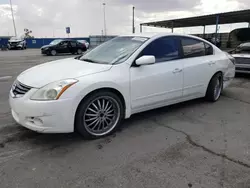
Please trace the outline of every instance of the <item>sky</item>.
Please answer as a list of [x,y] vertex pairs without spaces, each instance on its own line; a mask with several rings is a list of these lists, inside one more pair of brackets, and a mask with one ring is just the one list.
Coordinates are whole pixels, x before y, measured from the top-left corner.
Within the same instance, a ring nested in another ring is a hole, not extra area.
[[[209,14],[223,12],[246,9],[250,6],[250,0],[12,0],[13,7],[16,26],[18,35],[23,34],[24,28],[28,28],[35,37],[67,37],[65,30],[67,26],[71,27],[71,32],[70,36],[75,37],[87,37],[90,35],[101,35],[104,28],[104,8],[103,4],[105,1],[106,25],[108,35],[126,34],[132,32],[132,7],[135,6],[135,18],[136,32],[139,32],[139,24],[144,22],[164,20]],[[10,8],[9,0],[0,0],[0,36],[14,35],[14,32]],[[220,25],[220,32],[227,32],[235,28],[245,27],[249,25],[245,24]],[[196,28],[174,29],[178,33],[202,33],[203,28],[197,26]],[[170,32],[170,29],[161,28],[143,27],[143,32]],[[205,30],[209,33],[215,31],[215,26],[210,26]]]

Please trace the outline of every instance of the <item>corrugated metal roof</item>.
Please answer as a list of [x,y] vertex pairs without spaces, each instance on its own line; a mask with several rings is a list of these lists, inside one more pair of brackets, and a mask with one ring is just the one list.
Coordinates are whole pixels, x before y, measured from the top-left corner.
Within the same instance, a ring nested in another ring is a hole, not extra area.
[[211,25],[215,25],[216,23],[216,17],[219,16],[219,24],[228,24],[235,23],[250,22],[250,9],[245,10],[237,11],[230,12],[213,14],[194,17],[176,19],[159,21],[144,23],[140,25],[147,26],[160,27],[171,28],[190,27],[200,26]]

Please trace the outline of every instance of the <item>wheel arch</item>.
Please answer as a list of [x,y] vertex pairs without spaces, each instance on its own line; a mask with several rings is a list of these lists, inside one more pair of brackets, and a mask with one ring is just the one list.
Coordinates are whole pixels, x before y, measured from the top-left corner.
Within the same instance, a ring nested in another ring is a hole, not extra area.
[[220,69],[219,71],[215,72],[211,78],[210,79],[208,83],[207,82],[206,93],[207,91],[207,90],[211,81],[216,74],[220,73],[222,76],[222,85],[223,83],[223,73]]
[[125,97],[123,95],[119,90],[112,87],[104,87],[96,89],[95,89],[91,91],[82,98],[77,107],[75,112],[74,119],[74,130],[75,128],[76,115],[79,109],[79,108],[83,102],[84,100],[85,99],[90,96],[97,92],[104,91],[108,91],[113,93],[117,95],[121,101],[124,108],[125,117],[126,115],[127,117],[126,113],[127,115],[127,109],[126,111],[127,107]]

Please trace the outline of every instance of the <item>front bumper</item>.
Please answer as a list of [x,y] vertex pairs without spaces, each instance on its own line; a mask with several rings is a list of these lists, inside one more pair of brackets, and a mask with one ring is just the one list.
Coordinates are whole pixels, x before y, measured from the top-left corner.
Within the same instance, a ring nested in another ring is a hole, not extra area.
[[236,73],[250,73],[250,64],[236,64]]
[[72,99],[67,99],[51,101],[38,101],[30,100],[30,96],[36,91],[36,89],[32,89],[22,97],[18,98],[14,98],[11,90],[10,92],[9,99],[12,115],[16,122],[21,125],[27,128],[37,132],[44,133],[68,133],[74,131],[74,116],[75,112],[73,108],[71,108],[72,104]]
[[49,49],[41,49],[41,54],[45,54],[48,55],[49,53]]

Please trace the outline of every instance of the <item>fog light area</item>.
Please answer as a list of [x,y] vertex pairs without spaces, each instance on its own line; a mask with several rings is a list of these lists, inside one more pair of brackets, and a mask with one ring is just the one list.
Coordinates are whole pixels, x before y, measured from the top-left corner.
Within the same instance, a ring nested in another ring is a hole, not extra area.
[[37,126],[42,126],[43,124],[43,122],[40,118],[36,117],[28,117],[26,118],[28,123],[33,124]]

